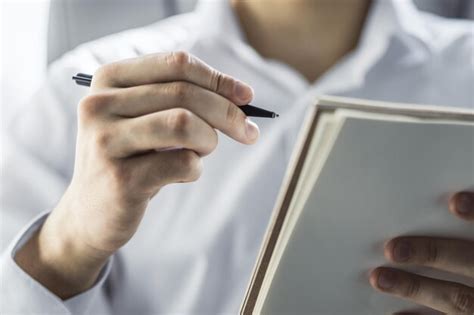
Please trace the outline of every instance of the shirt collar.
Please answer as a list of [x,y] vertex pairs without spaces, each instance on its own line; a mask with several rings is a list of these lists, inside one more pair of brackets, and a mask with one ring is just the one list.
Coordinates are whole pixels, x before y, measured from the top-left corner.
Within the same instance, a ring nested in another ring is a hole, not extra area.
[[[387,50],[391,45],[397,47],[398,57],[415,52],[425,54],[428,52],[428,45],[429,41],[427,29],[423,22],[421,14],[414,4],[412,0],[374,0],[369,12],[362,31],[358,45],[354,50],[346,56],[327,73],[319,79],[314,86],[316,94],[322,91],[329,93],[340,92],[355,88],[363,84],[366,76],[370,70],[387,52]],[[344,81],[339,79],[344,77]]]
[[[379,44],[387,44],[390,39],[394,36],[404,39],[408,38],[413,39],[423,48],[428,48],[429,36],[426,26],[423,22],[421,14],[414,4],[412,0],[374,0],[372,7],[369,12],[362,32],[359,45],[356,50],[363,48],[372,46],[374,43]],[[405,41],[406,45],[409,42]]]
[[[362,34],[361,41],[377,39],[394,33],[406,35],[418,39],[425,44],[429,39],[429,35],[425,26],[421,18],[421,14],[414,4],[412,0],[373,0],[373,4],[371,8]],[[240,27],[238,19],[231,7],[230,0],[223,0],[219,1],[211,0],[200,0],[196,9],[199,15],[201,22],[202,31],[207,35],[211,34],[228,38],[233,38],[245,41],[245,37]]]
[[[428,51],[429,35],[426,27],[423,22],[421,14],[414,4],[412,0],[374,0],[363,28],[358,46],[350,53],[312,85],[313,92],[323,91],[327,93],[343,91],[363,84],[365,76],[370,69],[385,54],[390,43],[396,39],[402,50],[397,50],[408,54],[415,50],[419,53]],[[230,0],[217,1],[213,0],[200,0],[197,7],[198,16],[201,22],[202,38],[217,37],[231,46],[237,41],[243,43],[247,42],[242,31],[237,17],[230,4]],[[342,76],[345,80],[339,80]]]

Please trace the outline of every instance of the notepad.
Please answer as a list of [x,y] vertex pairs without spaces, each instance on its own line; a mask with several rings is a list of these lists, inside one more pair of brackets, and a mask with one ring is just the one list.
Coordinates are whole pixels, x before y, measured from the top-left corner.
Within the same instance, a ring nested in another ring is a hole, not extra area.
[[[424,235],[458,237],[474,239],[474,226],[451,215],[447,208],[449,194],[474,187],[474,112],[470,110],[377,102],[330,97],[319,99],[309,112],[281,189],[241,310],[241,314],[317,314],[332,315],[359,314],[364,315],[389,313],[406,309],[414,304],[375,291],[368,282],[368,271],[380,265],[388,265],[383,256],[383,243],[393,237],[404,235]],[[439,278],[458,281],[471,285],[470,280],[433,270],[412,267],[403,269]]]

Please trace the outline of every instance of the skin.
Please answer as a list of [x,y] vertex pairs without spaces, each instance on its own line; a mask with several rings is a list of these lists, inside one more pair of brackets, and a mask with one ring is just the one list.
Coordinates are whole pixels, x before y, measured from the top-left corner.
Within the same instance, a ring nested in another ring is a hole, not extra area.
[[[247,120],[237,106],[247,104],[252,98],[252,90],[249,86],[206,65],[198,59],[184,52],[176,52],[144,56],[103,66],[95,73],[90,92],[78,105],[78,133],[74,174],[68,189],[43,226],[16,254],[15,259],[24,270],[63,300],[91,288],[107,259],[132,237],[139,225],[149,201],[164,185],[197,180],[201,172],[201,158],[214,150],[217,144],[216,128],[240,143],[252,144],[258,139],[258,127]],[[356,46],[371,1],[284,0],[260,1],[234,1],[231,2],[249,42],[262,56],[287,63],[311,81],[317,80],[322,74]],[[453,314],[474,314],[474,289],[464,285],[426,278],[394,269],[379,267],[372,271],[369,281],[377,290],[413,301],[432,310]],[[445,239],[404,236],[387,241],[384,254],[388,261],[404,266],[413,265],[444,270],[474,279],[474,244],[472,240]],[[474,221],[474,192],[464,192],[453,195],[448,209],[462,220]],[[397,244],[403,240],[410,250],[401,251]],[[409,256],[400,262],[399,252],[409,252]],[[410,313],[422,314],[423,310],[415,310]],[[170,147],[183,149],[161,151]],[[390,287],[387,279],[393,279]]]
[[281,61],[289,65],[298,71],[311,83],[316,80],[350,51],[356,48],[371,1],[367,0],[348,1],[320,0],[261,0],[257,1],[241,0],[233,0],[232,5],[250,45],[264,57]]
[[[407,272],[397,268],[378,267],[370,273],[370,284],[377,290],[426,306],[428,308],[414,311],[404,311],[399,314],[425,314],[429,309],[448,314],[474,314],[474,288],[459,283],[430,278]],[[388,261],[402,268],[406,266],[414,266],[438,269],[463,276],[468,279],[474,280],[474,241],[465,239],[453,239],[447,238],[411,236],[407,235],[395,238],[390,240],[385,244],[384,255]],[[450,212],[461,220],[474,222],[474,192],[462,192],[456,194],[450,199],[449,206]]]

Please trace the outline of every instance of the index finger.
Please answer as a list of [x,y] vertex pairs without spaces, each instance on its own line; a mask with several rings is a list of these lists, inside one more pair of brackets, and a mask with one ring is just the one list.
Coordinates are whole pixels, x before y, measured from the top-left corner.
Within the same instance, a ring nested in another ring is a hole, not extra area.
[[186,81],[195,84],[225,97],[238,105],[246,105],[253,97],[253,91],[251,87],[245,83],[230,76],[222,73],[211,67],[196,57],[186,52],[180,51],[179,52],[163,53],[158,53],[108,64],[100,68],[95,74],[92,83],[93,86],[119,87],[128,87],[156,83],[160,83],[178,81]]

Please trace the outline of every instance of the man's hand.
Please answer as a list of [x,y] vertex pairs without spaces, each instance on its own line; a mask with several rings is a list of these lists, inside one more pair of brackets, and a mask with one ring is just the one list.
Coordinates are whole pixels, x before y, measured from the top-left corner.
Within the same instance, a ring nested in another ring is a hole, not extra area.
[[198,59],[184,52],[150,55],[105,65],[95,73],[90,92],[78,105],[78,130],[75,167],[73,178],[66,192],[41,229],[17,254],[15,259],[22,268],[61,298],[67,298],[85,290],[92,286],[107,259],[130,239],[137,229],[149,201],[166,184],[196,181],[201,174],[201,157],[210,154],[217,145],[217,129],[239,142],[246,144],[255,143],[259,134],[258,127],[247,119],[245,115],[237,106],[247,104],[253,97],[252,89],[247,85],[208,66]]
[[[474,288],[458,283],[433,279],[391,268],[379,267],[372,271],[370,278],[370,282],[373,287],[383,292],[407,299],[440,312],[451,314],[474,314]],[[389,261],[402,265],[414,265],[443,270],[469,278],[474,279],[474,240],[451,239],[428,237],[399,237],[389,241],[385,247],[385,256]],[[454,195],[450,200],[449,209],[455,215],[465,220],[474,221],[474,192],[462,192]],[[418,312],[408,312],[413,315]]]

